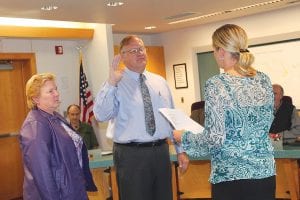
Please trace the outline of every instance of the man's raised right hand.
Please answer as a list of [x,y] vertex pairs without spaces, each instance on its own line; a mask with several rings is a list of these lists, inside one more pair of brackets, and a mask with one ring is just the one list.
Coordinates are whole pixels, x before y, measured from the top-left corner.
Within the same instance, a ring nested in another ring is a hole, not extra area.
[[116,86],[118,82],[122,79],[123,75],[123,72],[124,70],[119,69],[119,65],[121,58],[121,57],[119,54],[115,56],[112,63],[110,67],[109,74],[109,76],[108,83],[114,86]]

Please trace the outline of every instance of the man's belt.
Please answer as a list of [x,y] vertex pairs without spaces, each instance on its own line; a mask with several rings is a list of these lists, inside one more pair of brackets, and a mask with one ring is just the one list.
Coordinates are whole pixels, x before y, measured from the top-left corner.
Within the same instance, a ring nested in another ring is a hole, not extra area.
[[117,143],[115,142],[114,144],[122,146],[138,147],[150,147],[161,146],[161,145],[166,143],[166,139],[162,139],[158,140],[149,142],[138,142],[122,143]]

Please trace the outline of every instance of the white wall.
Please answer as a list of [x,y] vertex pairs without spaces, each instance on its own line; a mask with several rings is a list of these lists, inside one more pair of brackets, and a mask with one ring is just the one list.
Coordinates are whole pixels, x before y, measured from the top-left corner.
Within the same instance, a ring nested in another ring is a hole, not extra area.
[[[110,61],[109,61],[113,54],[112,48],[108,48],[113,46],[112,41],[111,25],[98,24],[95,29],[95,34],[92,41],[76,40],[61,40],[39,39],[10,39],[6,38],[0,39],[0,52],[7,53],[9,52],[14,53],[35,53],[36,57],[37,73],[50,72],[56,74],[58,88],[60,93],[61,103],[59,110],[62,115],[64,110],[65,111],[68,105],[74,103],[79,104],[79,52],[77,48],[79,46],[83,47],[83,66],[91,89],[94,96],[99,89],[101,84],[105,79]],[[63,55],[55,55],[55,45],[59,45],[63,46]]]
[[[78,90],[75,89],[75,85],[78,86],[79,62],[79,58],[78,53],[76,49],[76,42],[72,41],[48,40],[44,40],[34,39],[30,40],[26,39],[1,39],[2,47],[1,51],[5,53],[6,52],[26,53],[31,52],[35,53],[36,57],[37,73],[51,72],[56,75],[57,83],[61,98],[62,102],[59,111],[62,113],[66,108],[69,103],[78,103]],[[55,55],[55,45],[63,45],[63,55]]]
[[90,83],[93,96],[95,97],[100,88],[102,84],[108,77],[109,67],[114,55],[113,49],[113,45],[112,32],[111,25],[106,25],[98,24],[95,29],[93,38],[87,45],[86,51],[84,53],[86,60],[86,64],[88,67],[88,76],[89,74],[88,80],[90,80],[89,84]]
[[[104,26],[99,24],[95,29],[93,40],[89,41],[86,51],[84,52],[86,59],[87,66],[89,66],[88,71],[88,75],[89,75],[88,79],[91,86],[92,93],[94,98],[95,98],[104,81],[108,78],[109,71],[109,67],[114,55],[113,48],[113,39],[111,25]],[[102,151],[112,150],[112,140],[106,137],[106,133],[107,123],[98,123],[94,121],[93,125],[99,145]]]
[[[146,46],[161,46],[161,43],[159,34],[153,35],[142,35],[138,34],[137,36],[139,36],[143,41]],[[124,37],[128,36],[130,34],[113,34],[113,41],[114,45],[119,45],[121,41]],[[157,36],[157,37],[154,36],[158,35]]]
[[[95,97],[102,84],[106,79],[108,74],[108,67],[113,55],[113,45],[111,25],[97,24],[94,30],[94,36],[92,40],[61,40],[39,39],[0,39],[0,52],[12,52],[26,53],[31,52],[35,53],[36,57],[37,73],[50,72],[56,74],[58,89],[60,93],[61,104],[58,111],[62,114],[66,110],[67,106],[74,103],[79,105],[79,72],[80,56],[79,49],[81,49],[83,57],[83,67],[93,95]],[[112,146],[111,141],[105,138],[106,124],[104,123],[92,123],[100,146],[104,150],[111,150]],[[63,55],[55,55],[55,45],[59,45],[63,46]]]
[[[198,73],[198,67],[196,54],[198,53],[212,50],[211,45],[211,35],[218,27],[227,23],[233,23],[242,26],[248,34],[249,40],[249,44],[256,44],[289,39],[296,38],[300,38],[300,25],[299,21],[300,17],[300,6],[288,8],[240,18],[202,25],[196,27],[183,29],[154,35],[139,35],[144,41],[146,45],[154,45],[163,46],[164,48],[166,71],[166,78],[172,91],[176,107],[183,109],[188,114],[190,114],[190,107],[193,102],[201,100],[200,93],[200,89]],[[173,70],[173,64],[187,63],[188,89],[175,89]],[[114,44],[119,44],[120,40],[127,34],[114,34]],[[181,103],[181,97],[184,97],[184,103]]]
[[[183,109],[188,115],[190,112],[190,107],[193,102],[200,100],[200,93],[199,84],[198,69],[196,57],[196,53],[198,52],[210,50],[211,40],[211,35],[216,28],[227,23],[233,23],[241,26],[245,29],[252,44],[286,39],[291,37],[300,38],[300,25],[299,21],[300,17],[300,6],[289,8],[281,10],[245,17],[214,23],[202,25],[197,27],[164,33],[153,37],[160,37],[161,45],[164,47],[167,79],[172,91],[176,106]],[[173,64],[185,63],[187,64],[188,82],[189,87],[186,89],[175,89],[173,73]],[[185,99],[184,103],[179,102],[181,97]],[[294,91],[298,91],[296,84]]]

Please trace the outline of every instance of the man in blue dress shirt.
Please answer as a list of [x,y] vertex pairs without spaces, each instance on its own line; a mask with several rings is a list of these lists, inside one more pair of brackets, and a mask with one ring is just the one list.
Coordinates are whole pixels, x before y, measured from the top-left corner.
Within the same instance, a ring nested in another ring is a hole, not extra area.
[[[97,96],[94,107],[94,113],[97,120],[102,121],[109,121],[109,134],[113,137],[114,145],[114,164],[116,169],[120,200],[172,200],[171,167],[169,149],[166,139],[172,135],[172,129],[167,120],[159,113],[158,109],[166,107],[173,109],[174,105],[171,93],[166,81],[161,77],[146,70],[147,58],[146,49],[142,40],[136,36],[127,36],[120,42],[120,54],[115,57],[110,68],[109,76],[108,80],[104,83]],[[149,134],[146,130],[144,104],[139,79],[141,73],[145,78],[145,83],[148,88],[150,94],[155,122],[155,130],[153,134]],[[189,162],[188,158],[180,146],[175,146],[178,156],[179,167],[184,171],[186,170]],[[119,69],[119,62],[122,60],[126,67],[122,70]]]

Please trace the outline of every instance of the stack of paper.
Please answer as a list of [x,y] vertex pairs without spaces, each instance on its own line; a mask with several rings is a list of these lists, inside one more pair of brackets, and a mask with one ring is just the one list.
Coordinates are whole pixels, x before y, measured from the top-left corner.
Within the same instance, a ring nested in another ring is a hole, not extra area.
[[179,130],[185,130],[190,131],[195,134],[202,133],[204,129],[205,128],[193,120],[183,112],[183,111],[179,109],[161,108],[159,110],[162,115],[170,122],[174,129]]

